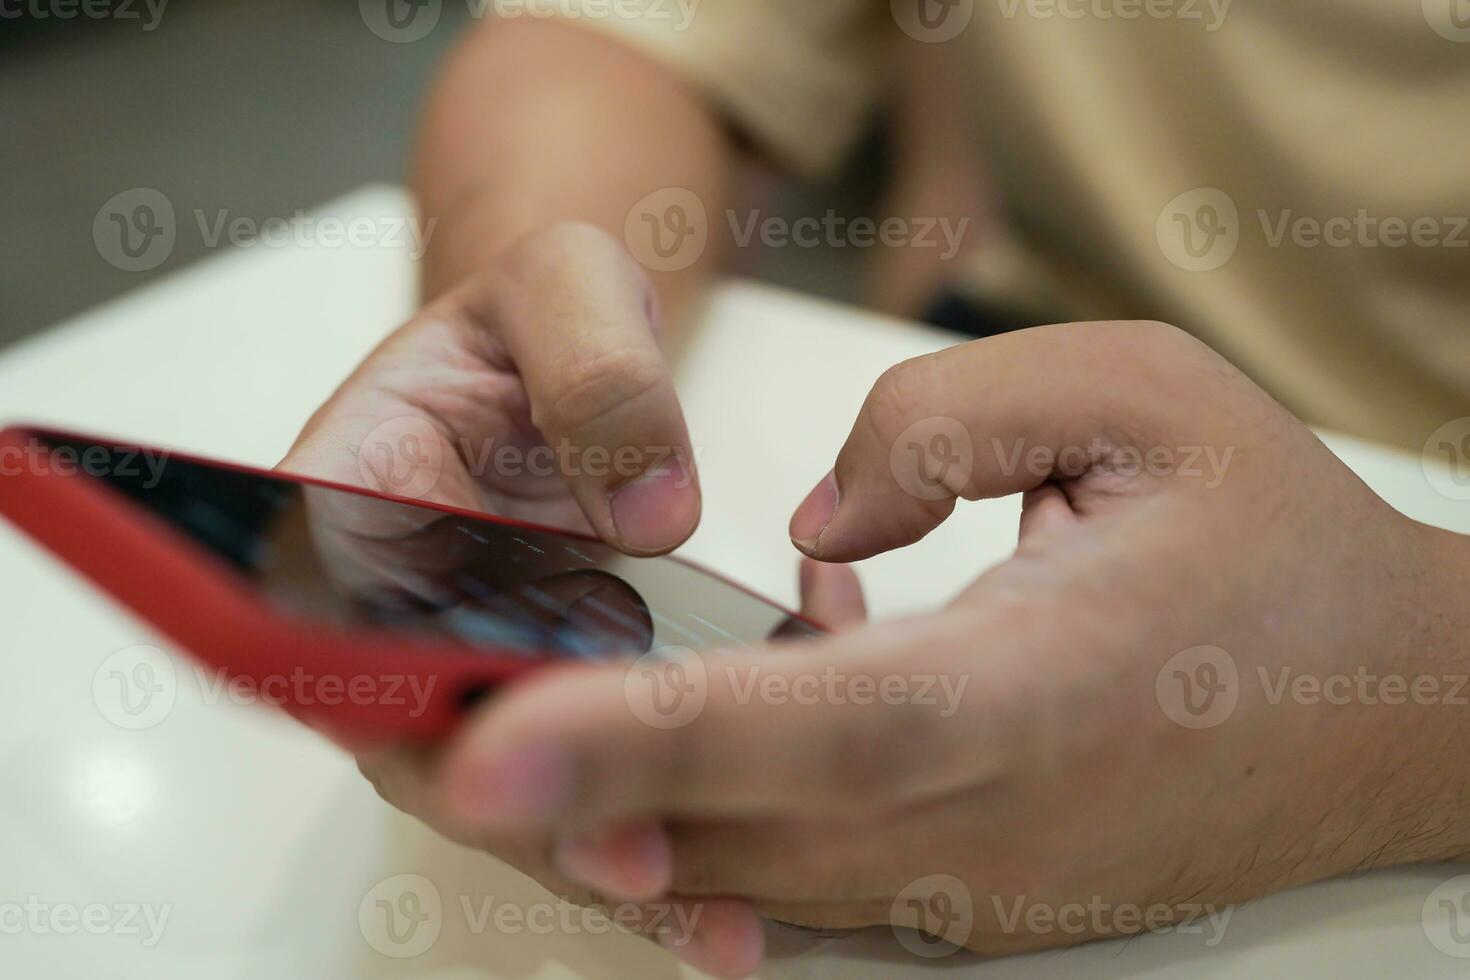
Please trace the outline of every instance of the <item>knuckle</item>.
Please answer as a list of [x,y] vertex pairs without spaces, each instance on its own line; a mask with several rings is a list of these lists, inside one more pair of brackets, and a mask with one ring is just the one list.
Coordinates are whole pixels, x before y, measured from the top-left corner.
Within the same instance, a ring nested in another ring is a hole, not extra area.
[[1133,362],[1131,378],[1139,389],[1160,393],[1167,392],[1176,397],[1187,397],[1198,394],[1198,385],[1234,373],[1227,363],[1207,345],[1183,329],[1161,321],[1143,320],[1120,323],[1124,349]]
[[1192,335],[1180,328],[1159,320],[1118,321],[1114,326],[1128,346],[1142,353],[1152,355],[1164,355],[1176,353],[1197,347],[1198,343]]
[[879,441],[885,444],[897,438],[911,422],[937,408],[930,403],[933,393],[932,388],[925,381],[929,374],[922,359],[911,359],[894,365],[883,372],[874,385],[869,396],[865,415],[870,430]]
[[610,351],[572,361],[558,382],[558,391],[543,405],[533,408],[533,423],[540,429],[571,437],[586,437],[605,427],[623,414],[635,410],[639,401],[664,386],[666,376],[663,366],[651,358],[627,351]]
[[1119,321],[1117,327],[1128,331],[1140,339],[1157,340],[1184,335],[1184,331],[1163,321],[1146,319]]

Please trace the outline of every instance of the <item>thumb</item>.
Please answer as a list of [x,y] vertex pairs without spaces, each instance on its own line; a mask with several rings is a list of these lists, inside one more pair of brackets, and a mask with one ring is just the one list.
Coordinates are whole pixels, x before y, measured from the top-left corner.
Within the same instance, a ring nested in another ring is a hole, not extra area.
[[479,316],[496,325],[508,364],[525,384],[531,420],[550,446],[569,453],[562,461],[563,477],[599,537],[632,554],[657,554],[673,549],[692,533],[700,517],[700,495],[691,445],[677,394],[655,335],[656,303],[652,287],[618,241],[592,226],[563,226],[526,241],[505,256],[481,302]]
[[898,364],[881,376],[869,394],[831,472],[819,482],[794,513],[789,531],[795,546],[822,561],[850,562],[914,543],[946,520],[960,498],[974,500],[1031,491],[1049,482],[1069,481],[1114,462],[1120,454],[1139,459],[1168,445],[1174,431],[1208,432],[1210,422],[1189,416],[1204,384],[1221,383],[1223,361],[1206,347],[1172,327],[1154,323],[1092,323],[1041,327],[964,344]]

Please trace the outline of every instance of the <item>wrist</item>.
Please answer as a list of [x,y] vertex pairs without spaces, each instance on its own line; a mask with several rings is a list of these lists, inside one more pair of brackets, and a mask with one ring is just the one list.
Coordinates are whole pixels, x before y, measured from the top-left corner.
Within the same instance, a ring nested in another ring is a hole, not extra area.
[[1387,736],[1398,740],[1403,751],[1387,752],[1401,763],[1395,778],[1403,782],[1393,850],[1398,863],[1470,859],[1470,753],[1464,750],[1470,743],[1470,537],[1420,524],[1411,524],[1416,560],[1411,606],[1400,613],[1393,647],[1396,662],[1406,665],[1409,698]]

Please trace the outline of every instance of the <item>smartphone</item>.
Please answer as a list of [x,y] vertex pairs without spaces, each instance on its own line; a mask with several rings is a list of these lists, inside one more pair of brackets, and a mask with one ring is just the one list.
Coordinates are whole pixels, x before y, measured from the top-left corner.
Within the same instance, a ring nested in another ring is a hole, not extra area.
[[[18,427],[0,431],[0,514],[148,622],[224,680],[309,722],[360,742],[438,739],[451,730],[466,710],[498,687],[539,669],[579,661],[632,657],[669,650],[727,649],[822,634],[820,625],[692,563],[673,557],[627,557],[590,536],[315,480],[208,460],[102,437]],[[412,699],[382,694],[396,683],[417,692]]]

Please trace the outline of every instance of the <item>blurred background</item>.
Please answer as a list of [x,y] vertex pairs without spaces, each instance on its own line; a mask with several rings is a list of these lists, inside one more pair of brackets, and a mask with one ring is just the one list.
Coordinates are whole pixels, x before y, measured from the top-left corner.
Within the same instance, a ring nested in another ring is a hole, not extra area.
[[467,19],[467,5],[447,3],[438,30],[419,44],[389,44],[367,30],[354,0],[193,0],[168,3],[156,20],[142,1],[108,0],[113,16],[60,19],[29,0],[0,0],[0,200],[4,201],[5,262],[0,263],[0,344],[8,343],[108,298],[200,259],[207,247],[198,235],[180,235],[174,252],[157,270],[124,272],[103,261],[92,240],[92,222],[101,205],[120,191],[139,186],[161,189],[182,213],[196,207],[260,219],[291,214],[366,182],[402,180],[419,96],[436,62]]
[[[117,193],[136,187],[160,189],[182,215],[198,209],[261,221],[294,214],[367,182],[403,182],[420,100],[434,68],[458,33],[472,25],[471,4],[445,3],[434,31],[418,43],[392,44],[368,30],[356,0],[196,0],[167,2],[134,0],[0,0],[0,196],[5,259],[0,265],[0,345],[9,344],[98,303],[202,259],[210,251],[199,234],[181,234],[169,258],[152,271],[130,272],[115,268],[100,256],[91,233],[99,208]],[[841,298],[851,294],[856,270],[838,254],[788,249],[778,262],[756,255],[750,270],[782,283]],[[804,191],[824,198],[865,196],[873,182],[871,152],[834,186]],[[774,201],[777,212],[813,205]]]

